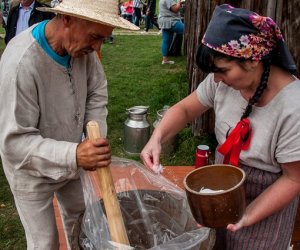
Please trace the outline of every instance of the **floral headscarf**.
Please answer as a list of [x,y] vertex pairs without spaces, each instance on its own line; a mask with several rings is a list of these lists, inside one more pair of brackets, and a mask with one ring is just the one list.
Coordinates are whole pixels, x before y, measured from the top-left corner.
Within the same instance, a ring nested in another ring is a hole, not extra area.
[[235,8],[228,4],[224,4],[216,7],[206,32],[201,42],[208,47],[224,54],[234,57],[255,60],[262,60],[272,52],[275,52],[278,60],[280,60],[282,66],[291,72],[296,72],[296,65],[286,44],[279,28],[275,22],[271,18],[258,15],[254,12],[245,9]]

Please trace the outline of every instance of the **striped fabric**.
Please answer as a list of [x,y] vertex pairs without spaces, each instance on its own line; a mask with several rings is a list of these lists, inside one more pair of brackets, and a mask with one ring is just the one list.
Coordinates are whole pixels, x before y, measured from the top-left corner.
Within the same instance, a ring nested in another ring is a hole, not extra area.
[[133,7],[136,8],[140,8],[141,2],[140,0],[134,0],[133,3]]
[[[252,226],[246,227],[241,229],[236,232],[230,232],[225,229],[217,230],[217,240],[214,250],[255,250],[253,249],[261,250],[284,250],[288,249],[294,226],[297,210],[299,197],[297,197],[285,208],[279,212]],[[261,193],[281,176],[281,173],[276,174],[245,166],[240,167],[245,171],[246,175],[245,189],[246,193],[247,205],[251,202]]]

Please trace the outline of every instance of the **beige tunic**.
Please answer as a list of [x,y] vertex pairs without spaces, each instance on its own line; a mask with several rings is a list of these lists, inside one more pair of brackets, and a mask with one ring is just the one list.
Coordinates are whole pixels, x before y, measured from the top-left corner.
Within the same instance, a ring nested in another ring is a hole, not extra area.
[[71,69],[67,70],[49,57],[31,35],[32,27],[20,34],[18,39],[12,40],[4,51],[0,63],[0,119],[1,123],[0,144],[0,151],[5,173],[14,194],[24,197],[36,199],[43,196],[44,191],[53,191],[62,186],[70,179],[77,178],[76,148],[81,139],[84,126],[88,120],[95,120],[100,123],[102,134],[106,136],[107,96],[107,81],[101,65],[95,54],[89,54],[80,58],[71,60]]

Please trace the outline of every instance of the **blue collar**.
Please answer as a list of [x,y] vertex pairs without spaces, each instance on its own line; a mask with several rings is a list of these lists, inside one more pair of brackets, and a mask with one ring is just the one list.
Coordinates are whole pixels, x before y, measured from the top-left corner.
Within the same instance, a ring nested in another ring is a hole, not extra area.
[[45,36],[45,27],[49,20],[45,20],[37,25],[32,31],[32,34],[33,36],[44,50],[54,61],[63,66],[66,68],[69,68],[70,66],[70,62],[71,56],[67,54],[66,56],[61,56],[56,53],[50,46]]

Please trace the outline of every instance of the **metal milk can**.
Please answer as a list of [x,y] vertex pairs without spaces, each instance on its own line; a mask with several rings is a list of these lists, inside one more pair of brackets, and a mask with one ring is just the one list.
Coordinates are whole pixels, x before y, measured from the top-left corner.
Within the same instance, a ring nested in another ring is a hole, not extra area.
[[[162,145],[161,154],[166,155],[168,155],[174,152],[176,146],[177,140],[177,136],[175,136],[171,138]],[[164,106],[164,108],[160,110],[157,111],[157,117],[154,123],[153,124],[154,129],[156,128],[162,119],[167,110],[168,110],[169,106]]]
[[148,141],[150,137],[150,125],[147,119],[148,111],[149,106],[135,106],[127,109],[128,118],[126,120],[124,124],[124,150],[127,154],[132,155],[139,155],[142,150]]

